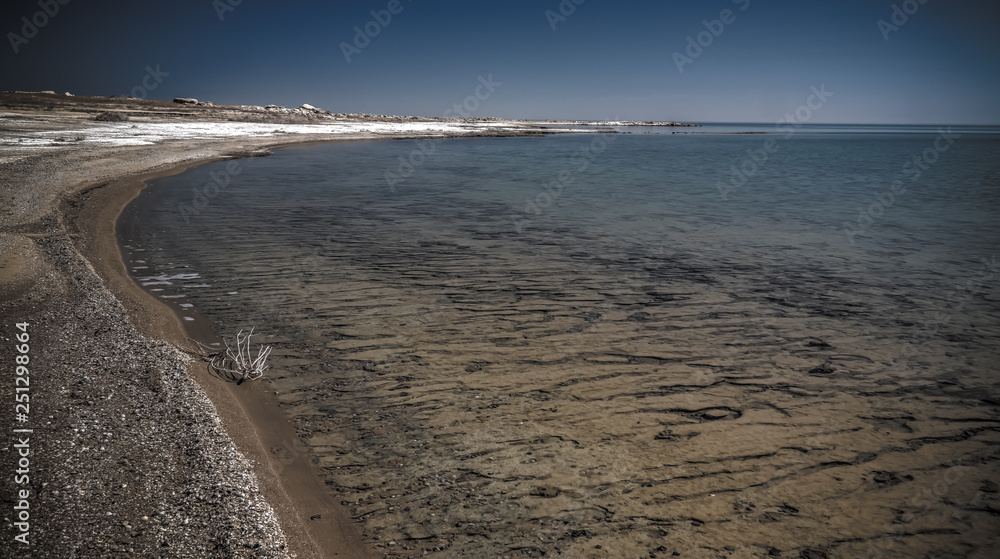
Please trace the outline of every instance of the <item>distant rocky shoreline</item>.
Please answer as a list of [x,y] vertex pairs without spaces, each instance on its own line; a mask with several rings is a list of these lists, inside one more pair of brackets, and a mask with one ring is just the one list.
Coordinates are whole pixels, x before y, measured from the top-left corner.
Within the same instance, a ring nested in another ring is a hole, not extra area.
[[524,125],[584,126],[595,127],[699,127],[699,124],[672,122],[625,120],[603,121],[535,119],[510,119],[495,117],[456,116],[450,117],[411,116],[363,113],[333,112],[305,103],[294,109],[273,104],[261,105],[237,105],[217,104],[192,98],[177,97],[172,100],[150,100],[131,97],[111,96],[76,96],[70,93],[58,94],[53,91],[31,92],[17,91],[0,93],[0,109],[35,110],[97,111],[121,114],[125,116],[172,116],[192,118],[220,118],[225,120],[247,122],[315,123],[335,121],[426,122],[498,123],[503,122]]

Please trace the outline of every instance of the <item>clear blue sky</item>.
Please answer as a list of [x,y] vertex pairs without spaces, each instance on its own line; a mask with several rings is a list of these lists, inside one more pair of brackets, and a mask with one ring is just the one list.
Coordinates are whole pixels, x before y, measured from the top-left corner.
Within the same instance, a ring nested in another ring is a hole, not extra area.
[[[128,93],[141,86],[149,66],[169,75],[147,80],[149,98],[194,97],[219,103],[298,105],[308,103],[334,111],[437,115],[475,93],[481,75],[501,84],[476,108],[476,115],[528,118],[554,118],[772,122],[807,101],[811,86],[824,85],[835,94],[813,118],[814,122],[1000,124],[1000,2],[991,0],[843,0],[833,1],[775,0],[648,1],[564,0],[576,9],[553,29],[546,11],[559,13],[561,0],[400,0],[401,10],[385,25],[368,25],[378,35],[346,61],[341,43],[355,43],[355,26],[363,28],[373,19],[370,11],[386,10],[389,0],[350,1],[181,0],[170,2],[113,2],[70,0],[25,43],[13,38],[19,50],[15,55],[10,33],[22,34],[23,20],[41,10],[37,1],[8,0],[0,13],[5,42],[0,47],[0,90],[66,90],[77,94],[108,95]],[[673,53],[686,55],[687,39],[705,31],[703,20],[718,20],[723,9],[732,10],[734,20],[679,72]],[[892,23],[893,5],[919,8],[885,38],[879,19]],[[218,7],[236,3],[220,20]]]

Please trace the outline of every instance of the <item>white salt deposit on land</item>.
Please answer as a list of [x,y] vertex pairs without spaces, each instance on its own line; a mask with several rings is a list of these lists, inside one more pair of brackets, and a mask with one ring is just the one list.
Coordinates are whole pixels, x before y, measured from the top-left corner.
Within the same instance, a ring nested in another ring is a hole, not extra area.
[[392,135],[431,134],[463,135],[490,130],[524,130],[524,126],[508,122],[445,123],[441,122],[366,122],[350,121],[319,124],[290,124],[227,122],[132,122],[112,123],[80,122],[78,127],[48,131],[24,131],[15,129],[28,123],[8,115],[0,115],[0,147],[10,149],[23,149],[56,147],[69,145],[92,144],[129,146],[150,145],[166,140],[245,137],[250,136],[266,137],[287,134],[339,135],[358,134]]

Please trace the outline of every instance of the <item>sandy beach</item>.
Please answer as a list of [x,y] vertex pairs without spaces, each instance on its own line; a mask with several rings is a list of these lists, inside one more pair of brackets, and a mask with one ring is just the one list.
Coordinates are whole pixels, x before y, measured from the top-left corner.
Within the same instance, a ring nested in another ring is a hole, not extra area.
[[[538,129],[511,123],[321,115],[241,107],[202,107],[200,111],[166,102],[5,93],[0,99],[5,135],[0,151],[0,284],[5,362],[13,359],[14,323],[28,323],[31,349],[31,415],[23,427],[31,427],[30,531],[33,556],[254,557],[364,557],[373,556],[300,442],[296,431],[264,384],[234,386],[208,374],[188,336],[209,340],[214,333],[184,327],[170,309],[141,290],[126,275],[114,233],[115,218],[149,179],[210,161],[265,153],[268,148],[307,142],[474,135],[538,134]],[[128,122],[95,123],[94,116],[110,110],[128,114]],[[16,449],[5,444],[2,461],[5,472],[17,469]],[[5,477],[3,498],[6,511],[15,505],[13,478]],[[13,375],[2,376],[3,393],[14,393]],[[4,539],[0,549],[13,549],[13,539]]]
[[[40,556],[243,557],[802,557],[922,557],[937,549],[946,557],[989,557],[1000,527],[997,466],[1000,423],[992,370],[997,332],[988,322],[973,338],[934,339],[902,369],[892,343],[910,326],[891,319],[891,297],[864,299],[852,290],[873,288],[845,280],[836,293],[808,291],[827,271],[802,268],[795,278],[772,277],[763,263],[701,261],[698,254],[635,255],[623,249],[613,260],[563,252],[555,239],[538,238],[530,254],[498,252],[490,236],[420,239],[371,251],[372,237],[342,237],[329,253],[364,257],[366,277],[345,267],[335,282],[277,268],[246,273],[250,279],[280,286],[260,304],[279,307],[292,289],[320,302],[296,323],[318,339],[277,338],[272,371],[264,381],[236,385],[209,374],[191,337],[205,344],[219,339],[204,320],[185,321],[130,279],[115,227],[122,210],[150,180],[204,163],[264,154],[270,149],[307,143],[417,137],[534,135],[553,131],[515,121],[411,119],[228,107],[206,107],[38,96],[0,97],[5,137],[0,145],[0,283],[5,362],[17,322],[28,322],[31,336],[31,537]],[[309,353],[317,343],[337,353],[337,363],[318,363]],[[92,120],[101,111],[123,111],[130,120],[112,124]],[[5,472],[16,468],[15,448],[6,446],[0,460]],[[979,302],[967,313],[988,316],[989,302]],[[0,500],[11,511],[9,478]],[[13,393],[13,379],[5,374],[0,389]],[[407,287],[381,279],[405,276]],[[627,266],[643,274],[615,276]]]

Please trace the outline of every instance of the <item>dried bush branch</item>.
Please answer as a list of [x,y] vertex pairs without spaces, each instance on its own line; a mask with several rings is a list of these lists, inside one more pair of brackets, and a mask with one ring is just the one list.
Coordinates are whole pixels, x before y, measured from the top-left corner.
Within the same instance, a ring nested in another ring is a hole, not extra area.
[[236,379],[238,385],[246,381],[259,379],[269,367],[266,362],[272,350],[271,346],[260,345],[255,356],[251,350],[251,339],[254,329],[244,335],[242,329],[236,336],[235,349],[225,340],[226,348],[224,352],[218,352],[207,357],[208,361],[215,372]]

